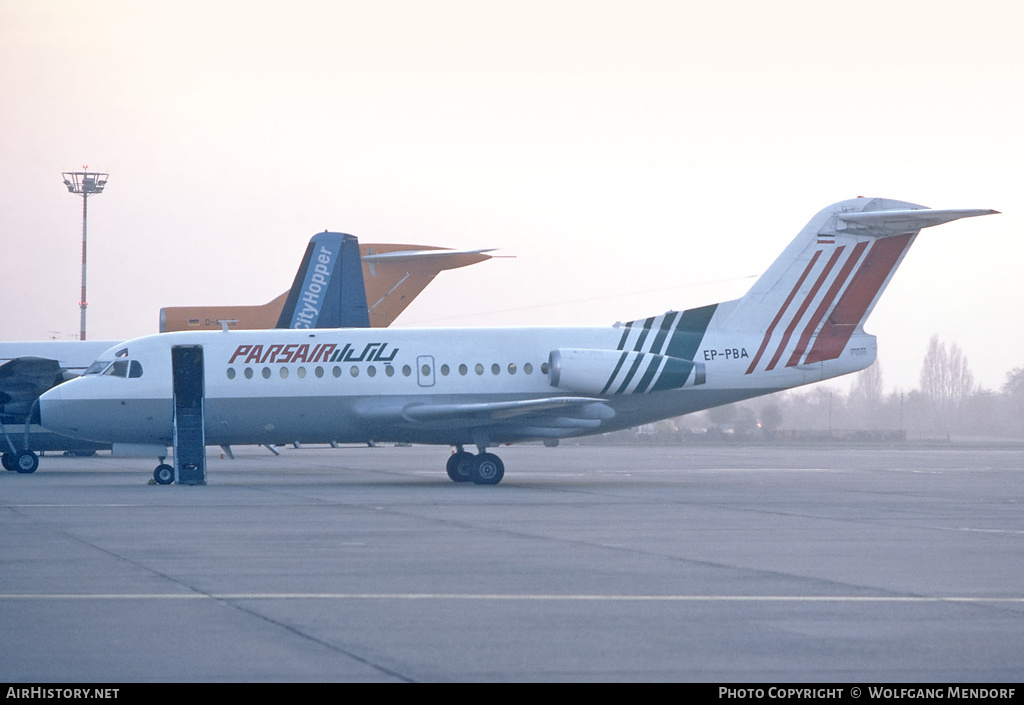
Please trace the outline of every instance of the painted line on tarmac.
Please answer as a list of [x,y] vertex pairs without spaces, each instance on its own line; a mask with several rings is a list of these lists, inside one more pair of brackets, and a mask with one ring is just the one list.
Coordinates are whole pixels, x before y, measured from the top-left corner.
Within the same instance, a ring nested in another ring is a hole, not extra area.
[[425,593],[165,593],[144,594],[140,593],[46,594],[11,593],[0,595],[0,600],[192,600],[199,599],[228,600],[439,600],[520,601],[588,601],[629,602],[810,602],[833,603],[935,603],[939,602],[1024,604],[1024,597],[920,596],[874,596],[722,595],[649,595],[549,594]]

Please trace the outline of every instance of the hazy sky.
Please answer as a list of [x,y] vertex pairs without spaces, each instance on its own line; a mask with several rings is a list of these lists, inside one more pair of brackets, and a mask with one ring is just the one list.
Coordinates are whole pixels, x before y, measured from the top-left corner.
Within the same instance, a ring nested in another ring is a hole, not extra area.
[[442,274],[395,325],[605,324],[738,297],[816,212],[830,203],[859,195],[895,198],[933,207],[995,208],[1004,214],[924,230],[865,328],[878,336],[885,386],[913,389],[931,335],[961,345],[979,382],[993,389],[1024,360],[1024,8],[1020,2],[716,2],[308,2],[0,0],[0,340],[74,338],[79,320],[81,198],[66,193],[60,173],[83,167],[110,173],[109,185],[89,206],[88,337],[120,340],[155,332],[161,306],[265,303],[288,287],[310,235],[324,229],[352,232],[365,242],[409,242],[460,248],[495,247],[514,257]]

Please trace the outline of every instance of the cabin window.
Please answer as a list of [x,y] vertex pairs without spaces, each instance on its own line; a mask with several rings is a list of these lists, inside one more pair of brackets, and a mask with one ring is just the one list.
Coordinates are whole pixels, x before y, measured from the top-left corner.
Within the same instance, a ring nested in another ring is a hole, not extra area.
[[232,380],[235,378],[236,374],[235,370],[233,367],[229,367],[226,372],[228,380]]
[[323,367],[319,366],[317,366],[314,371],[316,377],[321,379],[324,375],[324,371]]
[[252,379],[254,374],[253,369],[249,367],[247,367],[244,371],[244,375],[246,379]]
[[482,375],[484,372],[484,368],[482,364],[478,363],[475,366],[475,371],[477,375]]
[[501,366],[496,363],[492,364],[491,369],[493,375],[498,375],[500,372],[500,367]]
[[342,373],[341,368],[338,366],[334,366],[332,370],[332,373],[335,378],[340,378],[340,377]]
[[306,376],[306,372],[305,367],[301,366],[297,368],[296,373],[299,378],[303,378]]
[[533,373],[533,367],[531,363],[525,363],[523,367],[523,369],[524,373],[528,375]]
[[264,379],[268,379],[271,377],[272,373],[270,368],[268,367],[264,367],[261,373]]
[[516,373],[517,369],[515,363],[509,363],[507,369],[507,370],[510,375],[514,375]]
[[466,365],[464,364],[460,364],[459,367],[459,373],[464,376],[468,373],[468,369]]
[[385,372],[388,377],[392,377],[395,373],[395,368],[391,365],[386,365],[385,368]]
[[450,369],[448,365],[447,364],[443,364],[440,368],[441,374],[444,376],[448,376],[450,371]]
[[402,369],[402,371],[403,375],[407,377],[410,376],[412,371],[410,366],[408,365],[404,365]]
[[359,373],[359,369],[357,366],[353,365],[350,369],[350,373],[353,378],[358,377]]
[[367,368],[367,372],[368,376],[373,377],[376,375],[376,371],[375,366],[371,365]]

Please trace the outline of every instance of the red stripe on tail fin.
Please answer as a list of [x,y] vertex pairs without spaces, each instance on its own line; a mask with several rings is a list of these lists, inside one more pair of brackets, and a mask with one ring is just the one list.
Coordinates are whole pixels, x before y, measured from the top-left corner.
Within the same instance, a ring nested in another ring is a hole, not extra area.
[[867,242],[861,242],[854,247],[850,256],[844,264],[804,330],[787,364],[790,367],[797,365],[805,352],[812,337],[852,272],[854,267],[859,261],[868,244]]
[[869,251],[862,266],[857,271],[850,285],[823,326],[804,364],[839,358],[855,329],[861,324],[880,290],[890,276],[915,237],[915,232],[877,240]]
[[840,256],[845,248],[841,246],[835,250],[808,294],[791,321],[784,334],[779,346],[765,371],[773,370],[777,364],[793,333],[807,309],[815,297],[818,291],[827,279]]
[[763,341],[753,359],[745,374],[750,374],[754,371],[766,348],[776,327],[782,318],[798,291],[816,263],[822,251],[818,249],[814,254],[780,309],[766,331]]

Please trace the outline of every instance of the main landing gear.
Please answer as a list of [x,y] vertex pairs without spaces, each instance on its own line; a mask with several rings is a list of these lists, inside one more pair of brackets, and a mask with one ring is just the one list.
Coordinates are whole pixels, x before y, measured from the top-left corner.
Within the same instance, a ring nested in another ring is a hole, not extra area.
[[446,467],[449,477],[455,482],[472,482],[479,485],[497,485],[504,476],[504,465],[497,455],[485,452],[481,452],[477,455],[458,447],[456,451],[449,459]]

